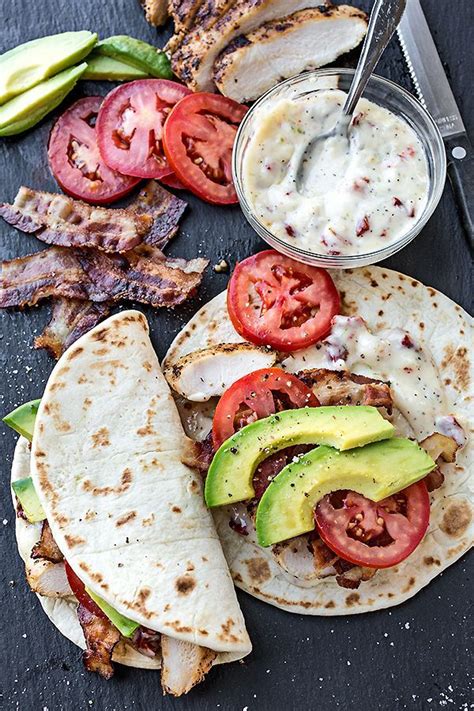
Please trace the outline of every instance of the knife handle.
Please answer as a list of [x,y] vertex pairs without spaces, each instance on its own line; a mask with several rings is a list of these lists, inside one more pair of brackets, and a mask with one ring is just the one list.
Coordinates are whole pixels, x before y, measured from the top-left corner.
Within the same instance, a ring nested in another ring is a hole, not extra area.
[[461,213],[461,217],[471,251],[474,249],[474,156],[473,149],[468,137],[464,135],[459,136],[445,139],[445,143],[448,163],[447,169],[449,178]]

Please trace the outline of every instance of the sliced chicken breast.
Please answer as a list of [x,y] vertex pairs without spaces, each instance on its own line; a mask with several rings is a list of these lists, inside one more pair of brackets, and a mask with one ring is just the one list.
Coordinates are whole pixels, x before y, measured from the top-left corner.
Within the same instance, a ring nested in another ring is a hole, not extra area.
[[187,40],[173,53],[171,59],[174,72],[194,91],[216,91],[212,76],[214,62],[222,50],[237,36],[253,31],[262,24],[308,7],[316,7],[320,4],[320,0],[239,0],[208,29],[204,32],[197,26],[188,36]]
[[162,25],[166,22],[168,15],[168,0],[140,0],[140,1],[145,13],[146,20],[154,26],[158,26]]
[[210,669],[217,656],[215,651],[181,640],[174,639],[162,634],[161,641],[162,662],[161,673],[161,683],[164,692],[176,696],[188,693],[195,685],[202,681]]
[[193,352],[180,358],[172,364],[165,367],[164,374],[173,390],[190,401],[204,402],[213,397],[220,396],[238,379],[256,370],[273,366],[277,358],[277,354],[272,350],[246,343],[230,343],[215,346]]
[[[170,54],[176,52],[181,45],[187,43],[190,35],[196,37],[207,31],[232,6],[236,4],[239,0],[184,0],[181,2],[178,0],[170,0],[180,7],[174,13],[170,8],[170,13],[175,20],[175,33],[168,42],[165,49]],[[192,29],[192,33],[188,32]]]
[[299,11],[280,20],[274,20],[264,24],[249,34],[238,36],[223,50],[214,63],[213,79],[221,93],[239,102],[250,101],[256,99],[281,80],[308,70],[324,66],[357,46],[365,35],[367,24],[365,12],[343,4],[326,9],[312,8]]

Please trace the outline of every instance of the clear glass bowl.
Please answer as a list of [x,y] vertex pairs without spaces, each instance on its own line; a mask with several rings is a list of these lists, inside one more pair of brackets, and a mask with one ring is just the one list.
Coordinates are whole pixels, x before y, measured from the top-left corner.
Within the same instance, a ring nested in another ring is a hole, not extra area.
[[247,113],[238,130],[233,150],[233,177],[240,204],[247,220],[263,240],[282,253],[299,261],[318,266],[332,268],[348,268],[372,264],[389,257],[402,249],[417,236],[436,208],[443,191],[446,175],[446,154],[442,138],[434,121],[421,104],[407,91],[390,80],[374,75],[369,80],[363,96],[403,118],[417,134],[424,148],[429,172],[428,198],[424,209],[413,226],[396,241],[378,250],[362,254],[330,256],[301,249],[275,236],[259,221],[247,199],[243,182],[243,162],[246,150],[260,112],[271,101],[282,98],[297,98],[308,93],[330,88],[337,88],[347,92],[354,74],[354,69],[334,68],[311,71],[289,79],[277,85],[261,97]]

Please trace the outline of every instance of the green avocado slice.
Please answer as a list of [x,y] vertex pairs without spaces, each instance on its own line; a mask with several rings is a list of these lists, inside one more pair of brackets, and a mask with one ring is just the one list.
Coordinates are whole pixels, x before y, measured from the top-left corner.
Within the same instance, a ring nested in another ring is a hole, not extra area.
[[80,61],[88,55],[97,40],[97,34],[89,31],[79,31],[62,33],[33,40],[18,46],[6,52],[0,56],[0,105],[16,96],[30,89],[43,81]]
[[112,623],[120,632],[123,636],[128,638],[132,636],[140,624],[131,620],[120,613],[111,606],[99,596],[97,595],[86,586],[85,589],[87,593],[98,606],[107,616]]
[[210,507],[225,505],[254,498],[253,475],[259,463],[272,454],[288,446],[303,444],[326,445],[344,450],[362,446],[372,442],[388,438],[393,435],[394,429],[390,422],[384,419],[375,407],[365,406],[329,406],[323,407],[287,410],[255,422],[243,428],[223,443],[215,455],[208,472],[205,485],[205,503]]
[[299,458],[297,462],[287,465],[268,486],[258,505],[256,519],[257,538],[260,545],[265,547],[313,530],[315,526],[314,508],[325,495],[334,491],[346,489],[353,490],[374,501],[379,501],[407,487],[425,477],[437,465],[416,442],[402,438],[392,438],[359,448],[341,452],[331,447],[321,446]]
[[23,404],[5,416],[2,421],[11,428],[31,442],[33,437],[34,426],[39,405],[41,400],[37,399]]
[[150,75],[136,67],[111,57],[101,55],[93,51],[87,58],[87,68],[81,78],[85,80],[125,81],[148,78]]
[[47,517],[40,502],[33,484],[31,477],[17,480],[12,483],[12,488],[25,514],[27,519],[30,523],[34,523],[42,521]]
[[97,44],[95,49],[96,53],[124,62],[137,68],[156,78],[169,79],[173,77],[170,60],[164,52],[143,41],[124,35],[117,35],[102,40]]
[[0,106],[0,136],[9,136],[18,134],[34,126],[47,114],[59,105],[65,97],[72,89],[87,67],[85,62],[77,66],[72,67],[35,86]]

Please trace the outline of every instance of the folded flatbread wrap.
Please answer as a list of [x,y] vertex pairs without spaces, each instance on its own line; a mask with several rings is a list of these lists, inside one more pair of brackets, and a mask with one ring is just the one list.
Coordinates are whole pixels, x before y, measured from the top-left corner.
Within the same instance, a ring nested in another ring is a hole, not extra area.
[[[212,518],[204,504],[200,477],[185,464],[188,442],[149,337],[147,321],[140,312],[128,311],[115,315],[77,341],[58,362],[48,382],[36,418],[29,465],[29,445],[23,438],[18,442],[12,476],[18,479],[30,466],[31,476],[55,541],[72,569],[88,589],[123,615],[146,628],[161,633],[163,654],[165,639],[182,641],[211,651],[212,663],[233,661],[250,653],[251,645]],[[51,597],[51,591],[39,600],[52,620],[74,643],[85,644],[74,616],[75,601]],[[18,518],[19,550],[28,567],[48,562],[31,560],[28,552],[41,530]],[[159,660],[146,659],[121,640],[114,652],[115,660],[134,666],[159,666]]]

